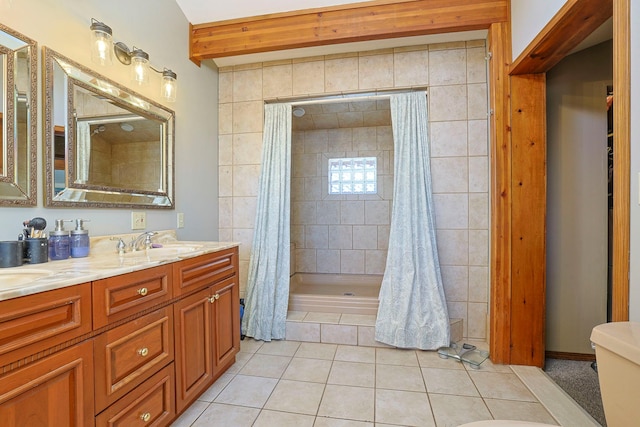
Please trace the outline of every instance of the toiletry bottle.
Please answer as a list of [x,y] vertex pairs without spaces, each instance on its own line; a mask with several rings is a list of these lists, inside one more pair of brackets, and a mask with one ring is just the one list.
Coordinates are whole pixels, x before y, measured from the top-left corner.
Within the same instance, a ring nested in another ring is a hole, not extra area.
[[71,245],[70,253],[72,258],[87,257],[89,254],[90,246],[90,242],[89,235],[87,230],[83,228],[83,223],[90,220],[76,219],[76,229],[71,231],[70,241]]
[[55,230],[49,233],[49,258],[52,260],[61,260],[69,258],[70,254],[70,241],[69,232],[64,229],[64,222],[70,222],[73,220],[67,220],[57,219],[55,222]]

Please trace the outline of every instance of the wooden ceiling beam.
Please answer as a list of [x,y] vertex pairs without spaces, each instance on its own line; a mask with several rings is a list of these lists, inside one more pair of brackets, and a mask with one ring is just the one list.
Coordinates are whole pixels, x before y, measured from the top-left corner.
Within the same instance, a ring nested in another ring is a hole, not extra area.
[[568,0],[552,19],[512,64],[510,74],[514,75],[543,73],[548,71],[580,44],[585,38],[599,27],[613,15],[613,0]]
[[324,45],[473,30],[488,29],[491,23],[508,21],[508,0],[380,0],[332,7],[306,10],[194,25],[190,25],[190,59],[198,64],[201,60],[247,54]]

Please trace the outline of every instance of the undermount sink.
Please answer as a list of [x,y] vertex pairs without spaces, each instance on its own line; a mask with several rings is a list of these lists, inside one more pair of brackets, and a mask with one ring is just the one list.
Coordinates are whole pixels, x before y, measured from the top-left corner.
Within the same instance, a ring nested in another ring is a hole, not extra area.
[[164,243],[162,247],[125,253],[123,257],[146,257],[150,259],[156,259],[166,257],[176,257],[183,254],[194,252],[201,249],[203,245],[193,245],[171,244],[165,245]]
[[4,288],[17,286],[34,281],[41,278],[52,276],[55,272],[50,270],[30,269],[24,269],[20,268],[16,270],[0,270],[0,288]]

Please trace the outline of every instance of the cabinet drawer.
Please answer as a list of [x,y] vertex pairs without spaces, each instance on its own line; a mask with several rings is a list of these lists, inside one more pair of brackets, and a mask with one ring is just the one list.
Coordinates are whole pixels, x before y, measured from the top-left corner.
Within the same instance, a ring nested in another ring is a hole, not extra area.
[[126,323],[97,336],[94,341],[94,354],[96,365],[95,391],[96,411],[99,412],[133,389],[164,366],[173,361],[174,355],[173,326],[173,313],[171,307],[166,307],[134,320]]
[[168,426],[175,416],[174,389],[174,365],[170,364],[161,370],[131,392],[108,408],[96,417],[96,427],[108,426],[113,427],[158,426]]
[[172,298],[171,277],[172,265],[165,265],[99,280],[93,282],[93,328],[98,329],[115,321],[120,320],[163,302],[168,301]]
[[184,260],[174,265],[173,277],[174,291],[175,296],[187,294],[214,283],[222,279],[237,273],[238,259],[238,247],[232,248]]
[[91,290],[90,283],[77,285],[21,297],[0,302],[0,367],[42,351],[91,332]]

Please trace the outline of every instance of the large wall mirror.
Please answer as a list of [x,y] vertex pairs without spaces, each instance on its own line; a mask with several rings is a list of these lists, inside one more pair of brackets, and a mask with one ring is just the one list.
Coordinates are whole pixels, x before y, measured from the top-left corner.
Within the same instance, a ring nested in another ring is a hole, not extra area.
[[0,87],[0,206],[35,206],[37,202],[36,183],[37,154],[36,150],[37,130],[36,123],[37,101],[36,91],[37,81],[37,43],[0,23],[0,69],[2,80]]
[[51,207],[59,206],[78,207],[113,207],[174,208],[174,112],[104,77],[48,48],[43,47],[45,70],[45,160],[46,186],[45,205]]

